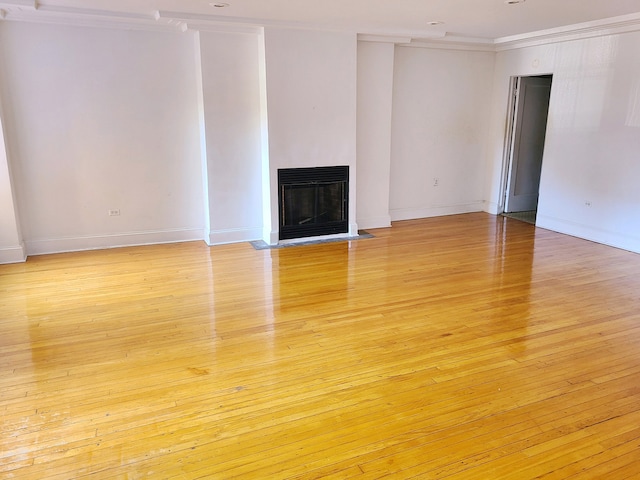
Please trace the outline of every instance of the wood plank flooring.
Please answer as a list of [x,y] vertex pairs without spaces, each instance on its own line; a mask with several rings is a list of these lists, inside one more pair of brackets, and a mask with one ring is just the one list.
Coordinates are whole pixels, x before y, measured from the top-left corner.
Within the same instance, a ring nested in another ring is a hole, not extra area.
[[414,479],[640,479],[640,255],[543,230],[516,220],[479,213],[394,223],[393,228],[373,230],[374,239],[256,251],[248,243],[211,247],[199,242],[32,257],[24,264],[0,266],[0,478],[30,479]]

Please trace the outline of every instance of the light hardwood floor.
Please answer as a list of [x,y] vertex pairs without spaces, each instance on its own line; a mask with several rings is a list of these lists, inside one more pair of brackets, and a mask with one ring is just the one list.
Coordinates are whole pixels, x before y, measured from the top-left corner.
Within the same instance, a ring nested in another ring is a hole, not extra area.
[[547,231],[515,220],[482,213],[395,223],[392,229],[370,230],[376,238],[257,252],[247,243],[209,248],[201,242],[33,257],[24,264],[0,266],[0,478],[39,479],[202,479],[341,479],[346,478],[561,479],[640,478],[640,255]]

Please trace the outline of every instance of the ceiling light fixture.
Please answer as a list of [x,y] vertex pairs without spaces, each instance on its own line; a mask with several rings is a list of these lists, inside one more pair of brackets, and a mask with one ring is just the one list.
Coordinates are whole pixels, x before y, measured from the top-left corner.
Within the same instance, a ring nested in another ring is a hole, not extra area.
[[445,23],[442,21],[431,21],[427,22],[427,25],[432,26],[444,25],[443,24]]
[[514,5],[523,3],[527,0],[505,0],[505,2],[504,3],[508,5]]
[[230,4],[228,3],[224,3],[218,2],[216,3],[210,3],[210,5],[216,8],[225,8],[230,6]]

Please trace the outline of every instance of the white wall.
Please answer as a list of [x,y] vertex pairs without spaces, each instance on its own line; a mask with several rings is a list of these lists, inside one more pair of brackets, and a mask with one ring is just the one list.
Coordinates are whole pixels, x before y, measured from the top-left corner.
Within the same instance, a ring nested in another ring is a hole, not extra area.
[[553,80],[541,181],[537,225],[542,227],[630,250],[640,252],[640,156],[640,33],[636,32],[574,41],[539,47],[532,47],[498,53],[495,83],[495,105],[488,170],[492,172],[488,185],[489,199],[495,205],[501,206],[500,189],[503,168],[502,149],[509,77],[553,72]]
[[287,168],[350,165],[350,184],[349,213],[350,233],[356,234],[356,116],[357,38],[355,34],[265,28],[266,91],[268,114],[270,172],[269,184],[271,217],[270,238],[264,238],[269,243],[276,243],[278,235],[277,198],[277,168]]
[[[483,184],[488,127],[495,53],[406,47],[396,47],[393,104],[390,193],[391,219],[398,220],[479,211],[483,209]],[[438,186],[433,185],[438,178]]]
[[[194,35],[188,34],[146,32],[5,22],[0,25],[0,52],[5,67],[3,91],[19,210],[28,254],[202,238],[203,221],[202,173],[199,153],[197,100],[195,74]],[[120,209],[120,216],[108,216],[109,209]]]
[[200,57],[202,68],[202,80],[207,161],[208,195],[210,222],[209,243],[216,244],[261,239],[262,235],[262,186],[260,77],[259,66],[259,34],[200,32]]
[[[174,33],[0,22],[0,118],[4,133],[0,141],[0,229],[0,261],[19,261],[24,257],[23,240],[28,254],[204,238],[213,243],[250,240],[261,236],[273,244],[277,239],[277,168],[344,165],[351,166],[349,222],[354,234],[360,221],[368,229],[396,220],[482,210],[499,214],[504,174],[503,152],[509,78],[515,75],[554,74],[538,219],[539,226],[636,251],[640,250],[639,188],[640,114],[640,33],[629,33],[494,53],[399,46],[357,41],[356,34],[267,28],[264,33]],[[120,209],[121,216],[107,216],[110,209]]]
[[357,222],[360,229],[387,227],[391,224],[389,201],[389,183],[391,163],[391,126],[393,98],[394,64],[394,54],[395,48],[394,43],[358,42],[357,116],[357,171],[358,175],[357,204]]

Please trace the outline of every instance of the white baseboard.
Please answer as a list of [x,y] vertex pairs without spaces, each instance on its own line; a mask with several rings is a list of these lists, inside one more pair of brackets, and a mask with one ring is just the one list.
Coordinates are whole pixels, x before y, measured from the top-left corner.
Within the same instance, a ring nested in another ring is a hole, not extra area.
[[58,238],[29,240],[25,241],[27,255],[36,255],[68,252],[144,245],[181,242],[186,241],[202,240],[202,229],[176,229],[171,230],[136,232],[131,232],[116,234]]
[[358,225],[360,229],[364,229],[385,228],[391,226],[391,218],[390,214],[385,216],[362,218],[358,218]]
[[277,245],[279,240],[279,233],[278,231],[274,231],[269,228],[264,228],[262,232],[262,236],[261,238],[266,244],[271,245]]
[[548,216],[538,214],[536,218],[536,226],[542,228],[564,234],[580,238],[613,247],[629,251],[636,253],[640,253],[640,238],[594,227]]
[[21,246],[0,248],[0,264],[20,263],[26,261],[26,254],[24,245],[19,245]]
[[419,208],[399,209],[391,210],[391,220],[394,221],[409,220],[413,219],[435,217],[439,216],[452,215],[467,213],[482,212],[484,204],[481,200],[473,203],[457,205],[451,205]]
[[499,215],[503,213],[503,207],[500,205],[496,203],[492,202],[484,202],[484,207],[483,211],[493,215]]
[[244,242],[258,240],[262,239],[263,231],[262,227],[256,227],[252,228],[234,229],[216,230],[212,230],[209,235],[208,244],[211,245],[219,245],[224,244]]

